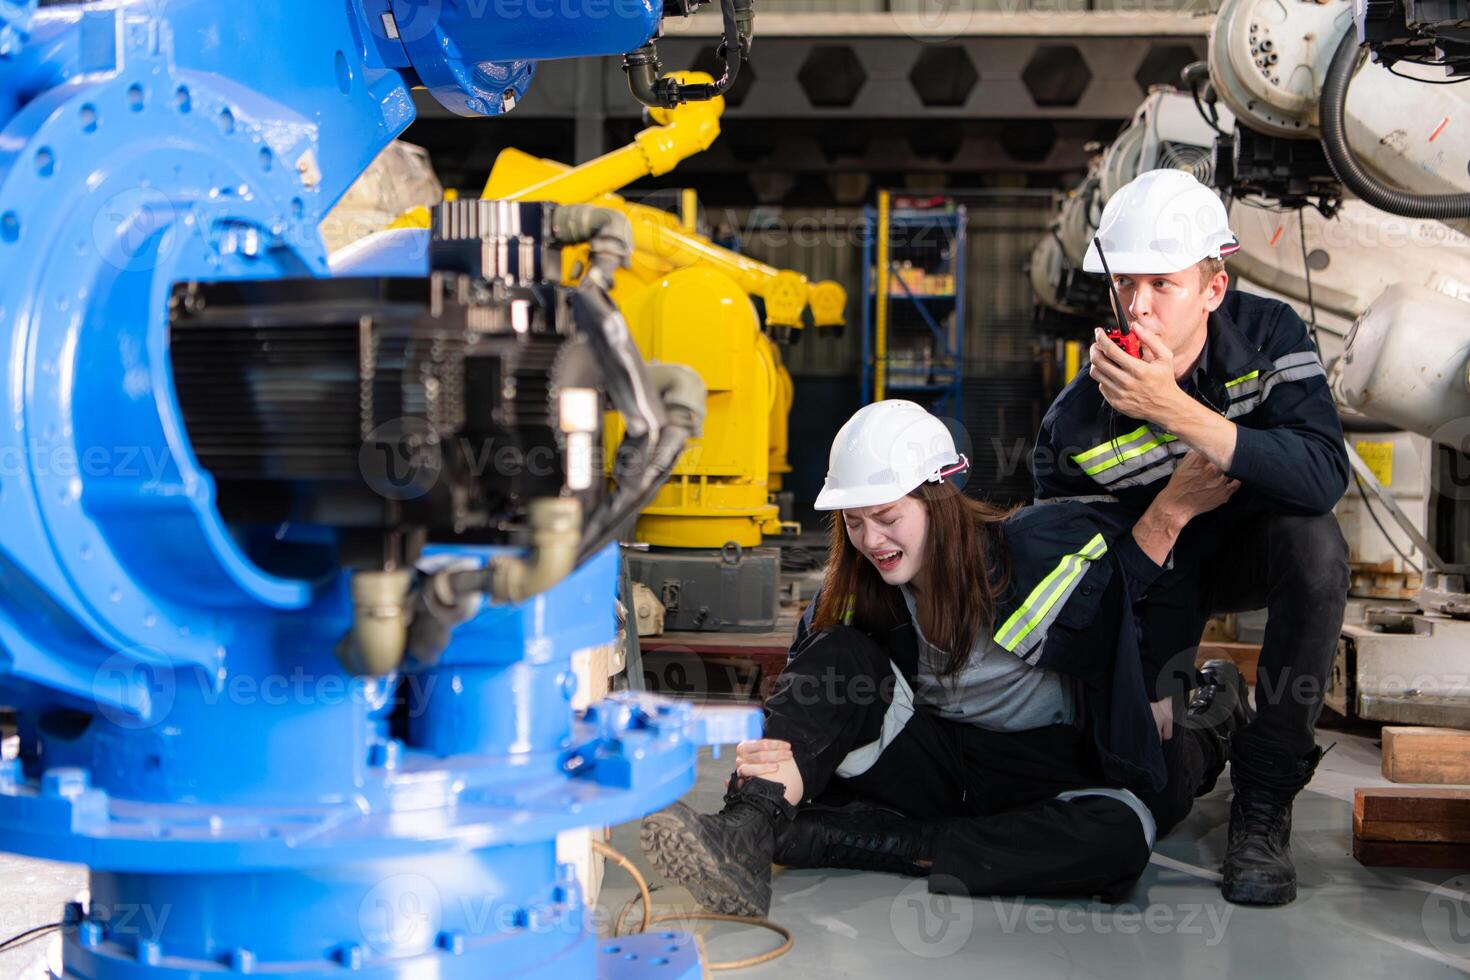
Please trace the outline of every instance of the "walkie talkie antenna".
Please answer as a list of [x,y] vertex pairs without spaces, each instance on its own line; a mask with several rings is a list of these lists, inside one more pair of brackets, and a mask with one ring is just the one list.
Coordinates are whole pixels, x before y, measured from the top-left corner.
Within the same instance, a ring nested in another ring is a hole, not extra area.
[[1105,277],[1107,281],[1110,294],[1112,308],[1121,336],[1127,336],[1130,332],[1126,319],[1122,314],[1122,305],[1115,286],[1099,237],[1094,237],[1094,244],[1103,268]]

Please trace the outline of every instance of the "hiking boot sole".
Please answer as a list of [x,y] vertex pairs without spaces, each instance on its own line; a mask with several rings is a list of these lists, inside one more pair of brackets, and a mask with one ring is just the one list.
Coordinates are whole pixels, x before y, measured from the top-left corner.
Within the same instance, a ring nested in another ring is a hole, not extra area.
[[1225,899],[1233,904],[1275,906],[1288,904],[1295,900],[1297,891],[1296,881],[1274,881],[1247,875],[1243,875],[1234,879],[1227,877],[1222,884],[1222,893]]
[[645,854],[661,876],[688,889],[699,904],[712,912],[747,917],[764,918],[769,909],[772,890],[769,880],[759,880],[745,868],[723,860],[704,844],[696,814],[682,803],[645,817],[640,830],[640,841]]

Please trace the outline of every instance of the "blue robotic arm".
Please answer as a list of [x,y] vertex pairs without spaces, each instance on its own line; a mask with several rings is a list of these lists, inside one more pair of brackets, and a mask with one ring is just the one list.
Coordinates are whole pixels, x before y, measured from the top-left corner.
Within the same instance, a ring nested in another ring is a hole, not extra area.
[[[8,423],[0,429],[0,702],[18,709],[21,757],[0,762],[0,847],[91,867],[91,905],[69,909],[63,949],[67,977],[189,977],[228,971],[311,977],[353,968],[375,976],[595,975],[604,956],[585,924],[576,882],[554,857],[558,832],[633,818],[674,798],[690,786],[700,727],[688,706],[625,695],[573,715],[573,654],[614,641],[615,544],[523,600],[475,605],[428,655],[369,669],[342,649],[404,611],[428,575],[414,565],[441,555],[490,595],[493,561],[524,552],[513,535],[532,496],[593,498],[591,490],[566,487],[559,461],[529,485],[462,451],[431,490],[404,495],[374,478],[373,439],[397,425],[389,453],[431,445],[445,460],[452,440],[517,438],[534,429],[556,453],[568,452],[553,422],[497,399],[509,377],[554,409],[561,386],[592,387],[552,268],[537,265],[564,229],[534,204],[500,212],[507,223],[449,227],[480,208],[442,213],[431,277],[333,280],[317,223],[412,118],[414,85],[461,115],[498,115],[524,95],[537,59],[622,53],[646,44],[663,12],[647,3],[598,5],[601,16],[499,0],[362,0],[308,3],[141,0],[54,7],[0,0],[0,385]],[[523,260],[484,267],[462,259],[498,249]],[[724,719],[721,740],[749,734],[754,717]],[[408,583],[387,602],[382,583]]]

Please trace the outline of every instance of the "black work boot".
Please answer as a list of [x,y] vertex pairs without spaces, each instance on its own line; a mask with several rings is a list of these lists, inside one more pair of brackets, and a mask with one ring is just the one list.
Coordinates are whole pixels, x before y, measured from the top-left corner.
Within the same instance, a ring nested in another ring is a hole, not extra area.
[[1232,803],[1227,853],[1222,870],[1222,893],[1229,902],[1256,905],[1283,905],[1296,898],[1296,874],[1290,855],[1291,810],[1294,797],[1310,781],[1323,752],[1318,748],[1301,758],[1247,731],[1239,731],[1232,738],[1232,780],[1235,792]]
[[794,822],[777,840],[775,863],[792,868],[836,868],[885,872],[917,877],[928,875],[937,845],[938,822],[917,820],[876,804],[859,801],[839,807],[808,805],[798,810]]
[[1212,659],[1200,668],[1202,684],[1192,693],[1188,707],[1188,726],[1208,730],[1215,755],[1194,795],[1199,798],[1212,791],[1229,758],[1230,738],[1254,719],[1255,714],[1250,705],[1249,690],[1237,667],[1229,659]]
[[741,787],[738,777],[732,774],[723,809],[717,814],[699,815],[681,802],[645,817],[639,837],[645,854],[662,877],[687,888],[701,905],[712,912],[751,917],[765,917],[771,902],[771,869],[776,838],[790,826],[795,809],[785,801],[783,785],[756,777],[747,778]]

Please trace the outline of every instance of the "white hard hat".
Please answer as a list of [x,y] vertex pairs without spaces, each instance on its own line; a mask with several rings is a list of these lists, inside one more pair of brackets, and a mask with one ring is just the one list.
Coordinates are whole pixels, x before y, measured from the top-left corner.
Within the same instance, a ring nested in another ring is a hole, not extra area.
[[[1098,231],[1109,269],[1116,274],[1174,273],[1207,258],[1222,258],[1239,249],[1238,241],[1228,226],[1227,213],[1219,196],[1186,171],[1174,169],[1156,169],[1139,175],[1112,195],[1104,209]],[[1082,266],[1086,272],[1101,273],[1105,270],[1095,245],[1089,245]]]
[[840,429],[832,445],[825,484],[813,507],[821,511],[877,506],[897,501],[925,482],[936,482],[967,469],[969,462],[956,449],[954,439],[942,421],[914,402],[903,400],[884,400],[860,408]]

